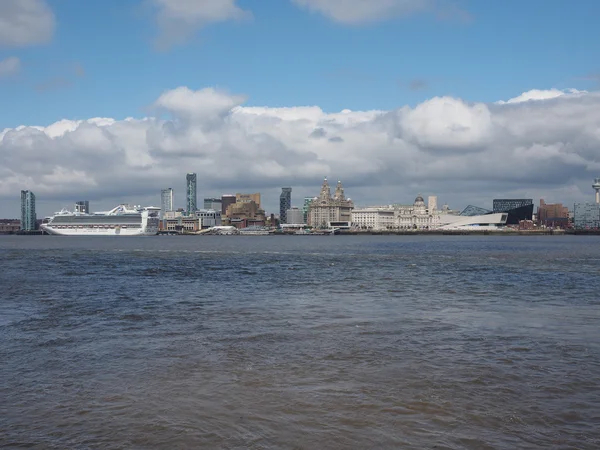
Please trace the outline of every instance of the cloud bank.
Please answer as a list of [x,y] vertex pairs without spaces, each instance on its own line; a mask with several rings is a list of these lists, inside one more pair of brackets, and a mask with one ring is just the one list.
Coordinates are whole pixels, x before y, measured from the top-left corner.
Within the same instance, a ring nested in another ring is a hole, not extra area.
[[550,201],[571,201],[591,197],[590,180],[600,174],[600,93],[571,91],[532,91],[503,103],[470,103],[454,97],[435,97],[412,108],[407,106],[391,111],[349,111],[328,114],[316,106],[278,108],[242,106],[246,97],[208,88],[194,91],[184,86],[164,92],[154,103],[156,117],[133,119],[95,118],[83,121],[63,120],[45,127],[26,126],[0,131],[0,212],[17,211],[20,189],[32,189],[40,199],[66,206],[81,198],[115,203],[123,198],[157,203],[160,189],[182,183],[186,172],[198,172],[199,197],[242,190],[273,192],[273,211],[279,186],[293,186],[296,200],[302,195],[316,195],[323,175],[343,179],[348,193],[359,205],[411,200],[418,192],[436,194],[456,208],[501,195],[543,195]]
[[53,13],[45,0],[0,0],[0,47],[19,47],[40,44],[47,42],[52,38],[55,28],[55,18]]

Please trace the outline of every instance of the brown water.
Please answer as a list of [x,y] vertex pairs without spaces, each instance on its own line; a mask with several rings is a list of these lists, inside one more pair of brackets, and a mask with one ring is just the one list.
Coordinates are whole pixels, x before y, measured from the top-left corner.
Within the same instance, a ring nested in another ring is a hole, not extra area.
[[103,449],[135,448],[316,449],[374,448],[499,449],[529,448],[600,449],[600,239],[596,237],[406,237],[357,237],[353,236],[85,238],[35,237],[0,237],[0,447]]

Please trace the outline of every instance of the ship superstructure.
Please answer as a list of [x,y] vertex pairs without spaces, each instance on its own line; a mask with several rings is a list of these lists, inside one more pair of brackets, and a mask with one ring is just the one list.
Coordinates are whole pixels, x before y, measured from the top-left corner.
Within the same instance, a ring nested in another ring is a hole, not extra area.
[[73,236],[127,236],[154,235],[158,233],[160,207],[149,207],[131,206],[127,204],[121,204],[109,211],[104,212],[86,213],[77,211],[73,212],[64,209],[45,219],[40,228],[49,234]]

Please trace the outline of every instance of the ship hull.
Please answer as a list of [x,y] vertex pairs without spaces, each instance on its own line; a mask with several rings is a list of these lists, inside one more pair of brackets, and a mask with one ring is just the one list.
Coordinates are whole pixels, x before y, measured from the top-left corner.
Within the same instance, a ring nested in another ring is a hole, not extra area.
[[52,235],[71,236],[146,236],[155,235],[158,233],[158,229],[146,228],[87,228],[60,228],[44,225],[40,228],[45,232]]

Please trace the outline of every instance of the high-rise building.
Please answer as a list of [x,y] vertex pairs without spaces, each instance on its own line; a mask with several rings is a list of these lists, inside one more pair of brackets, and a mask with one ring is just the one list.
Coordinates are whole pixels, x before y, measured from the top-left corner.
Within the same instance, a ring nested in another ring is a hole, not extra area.
[[222,209],[222,202],[221,198],[204,198],[203,203],[204,210],[205,209],[218,211],[220,213],[221,213]]
[[240,193],[236,193],[236,203],[248,203],[252,201],[256,203],[256,204],[260,209],[261,203],[261,194],[259,193],[246,194]]
[[174,210],[173,203],[174,205],[174,194],[172,188],[166,188],[161,190],[161,217],[165,217],[166,213],[170,212]]
[[196,173],[188,173],[186,176],[186,214],[190,215],[194,214],[197,209],[197,177]]
[[227,208],[231,205],[236,203],[236,195],[228,194],[224,194],[221,198],[221,211],[222,217],[225,217],[227,212]]
[[313,201],[313,197],[305,197],[303,203],[302,209],[303,217],[303,223],[308,223],[308,213],[310,206],[311,202]]
[[279,216],[280,220],[280,223],[284,224],[289,223],[287,220],[287,212],[291,207],[291,199],[292,187],[283,187],[280,196],[280,212]]
[[90,212],[89,205],[89,201],[85,200],[86,201],[77,201],[75,204],[75,212],[78,212],[84,214],[89,214]]
[[36,208],[35,201],[35,197],[34,193],[28,190],[21,190],[21,230],[26,231],[32,231],[36,230],[37,226]]

